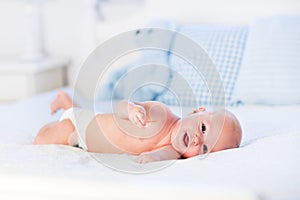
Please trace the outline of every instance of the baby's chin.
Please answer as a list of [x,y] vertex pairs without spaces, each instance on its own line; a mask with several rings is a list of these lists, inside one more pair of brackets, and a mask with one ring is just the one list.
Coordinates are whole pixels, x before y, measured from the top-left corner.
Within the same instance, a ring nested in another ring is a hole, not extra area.
[[172,147],[181,155],[183,155],[185,152],[185,148],[183,151],[180,147],[180,144],[177,144],[179,143],[173,140],[171,142]]
[[189,152],[188,151],[184,153],[183,152],[182,157],[187,158],[189,158],[194,157],[199,155],[200,154],[196,153]]

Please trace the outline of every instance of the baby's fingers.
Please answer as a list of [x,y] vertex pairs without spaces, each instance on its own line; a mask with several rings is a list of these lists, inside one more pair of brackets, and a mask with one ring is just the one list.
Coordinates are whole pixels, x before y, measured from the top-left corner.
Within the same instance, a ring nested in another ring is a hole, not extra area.
[[138,114],[137,112],[137,118],[140,124],[140,125],[145,126],[146,117],[144,113],[139,112]]
[[140,157],[139,155],[138,162],[138,163],[143,164],[150,163],[148,162],[153,162],[154,161],[151,157],[142,155]]
[[134,124],[135,125],[139,127],[143,127],[144,126],[144,122],[139,119],[141,118],[137,115],[136,115],[133,120]]
[[158,161],[160,160],[158,156],[150,153],[151,154],[147,153],[143,153],[139,155],[137,162],[141,164],[145,164],[146,163]]
[[132,107],[131,108],[129,114],[129,118],[131,122],[135,125],[139,127],[143,127],[145,126],[146,118],[146,113],[145,109],[142,106],[136,105]]

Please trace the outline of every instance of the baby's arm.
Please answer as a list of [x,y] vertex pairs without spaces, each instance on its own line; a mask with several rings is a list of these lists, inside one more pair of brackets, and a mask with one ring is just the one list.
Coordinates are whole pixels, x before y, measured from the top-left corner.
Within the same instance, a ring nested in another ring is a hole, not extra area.
[[138,105],[134,103],[126,101],[127,100],[122,100],[117,106],[116,113],[119,117],[124,119],[128,119],[134,124],[137,126],[141,127],[145,126],[146,118],[146,112],[145,108],[141,105]]
[[139,155],[138,162],[141,163],[145,163],[157,161],[168,160],[174,159],[178,159],[182,156],[171,146],[173,145],[168,145],[163,147],[162,147],[156,150],[151,151],[149,152],[145,152]]
[[122,100],[118,105],[116,110],[116,114],[121,118],[125,119],[129,119],[131,122],[137,126],[141,127],[145,127],[147,123],[162,122],[171,116],[177,118],[170,110],[165,104],[158,102],[154,101],[140,102],[129,102],[125,100]]

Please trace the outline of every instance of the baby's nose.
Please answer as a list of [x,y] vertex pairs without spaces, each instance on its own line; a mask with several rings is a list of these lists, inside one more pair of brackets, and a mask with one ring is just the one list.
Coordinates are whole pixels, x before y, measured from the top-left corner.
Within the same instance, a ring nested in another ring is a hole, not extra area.
[[199,144],[200,140],[199,136],[197,135],[195,135],[194,140],[194,144],[195,146]]

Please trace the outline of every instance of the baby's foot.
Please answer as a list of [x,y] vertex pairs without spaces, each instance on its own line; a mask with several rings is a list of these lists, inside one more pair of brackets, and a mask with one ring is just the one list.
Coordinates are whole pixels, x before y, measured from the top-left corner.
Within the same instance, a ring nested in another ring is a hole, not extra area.
[[59,91],[55,100],[51,103],[50,107],[50,111],[52,115],[53,114],[56,113],[59,109],[63,109],[66,110],[72,107],[73,107],[73,103],[71,98],[69,97],[67,93],[63,91]]

